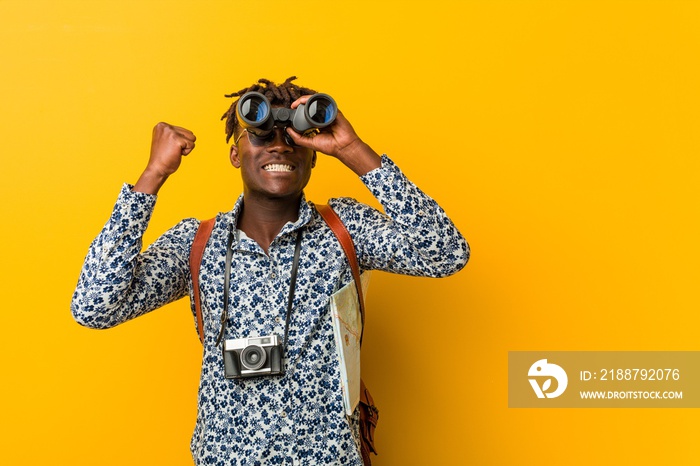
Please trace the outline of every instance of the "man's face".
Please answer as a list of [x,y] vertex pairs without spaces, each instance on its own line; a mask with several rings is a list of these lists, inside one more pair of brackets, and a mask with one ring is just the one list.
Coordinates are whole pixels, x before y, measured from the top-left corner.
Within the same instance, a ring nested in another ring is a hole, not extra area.
[[274,137],[263,143],[251,143],[251,137],[246,133],[240,133],[237,144],[232,145],[230,157],[232,163],[236,168],[240,168],[246,196],[261,196],[265,198],[298,198],[310,179],[312,169],[315,165],[316,155],[311,149],[289,145],[285,138],[284,128],[274,128]]

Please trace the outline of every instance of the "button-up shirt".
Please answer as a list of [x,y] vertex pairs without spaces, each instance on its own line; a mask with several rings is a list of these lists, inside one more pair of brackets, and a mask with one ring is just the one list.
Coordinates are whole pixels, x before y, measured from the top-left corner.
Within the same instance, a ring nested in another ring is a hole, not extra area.
[[[302,234],[301,251],[289,329],[283,359],[284,375],[225,379],[221,345],[216,345],[223,305],[224,271],[229,226],[235,227],[244,202],[242,195],[230,212],[219,214],[203,255],[199,278],[205,339],[198,399],[198,415],[190,447],[196,465],[254,465],[273,464],[360,465],[358,415],[346,416],[344,412],[339,369],[328,297],[352,279],[351,269],[337,239],[309,201],[302,197],[297,221],[287,223],[269,246],[267,255],[258,243],[240,234],[234,240],[229,292],[230,300],[225,338],[232,339],[284,334],[296,235]],[[109,328],[193,293],[189,261],[190,249],[200,221],[184,219],[142,252],[142,239],[155,204],[156,196],[131,191],[131,185],[124,185],[107,224],[91,245],[71,304],[75,320],[88,327]],[[360,178],[384,207],[385,214],[347,197],[329,200],[353,238],[361,270],[380,270],[410,275],[440,277],[460,271],[469,258],[469,246],[438,204],[412,184],[387,156],[382,156],[382,166]]]

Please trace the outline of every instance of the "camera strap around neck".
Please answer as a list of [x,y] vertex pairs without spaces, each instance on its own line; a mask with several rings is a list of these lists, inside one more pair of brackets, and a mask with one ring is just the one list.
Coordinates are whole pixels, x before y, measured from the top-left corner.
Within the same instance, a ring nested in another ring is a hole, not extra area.
[[[217,347],[220,344],[225,332],[228,319],[229,295],[229,291],[234,238],[233,225],[230,224],[227,244],[224,277],[224,298],[223,296],[224,305],[221,317],[221,327],[216,342]],[[292,308],[300,255],[302,235],[302,231],[298,229],[296,237],[295,248],[291,273],[290,282],[290,286],[285,323],[285,329],[283,341],[286,349],[288,338],[288,334],[291,317]]]
[[[193,297],[196,316],[196,321],[200,342],[204,343],[204,324],[202,315],[199,285],[199,272],[204,250],[215,225],[216,217],[201,222],[191,248],[190,259],[190,268],[193,285]],[[355,253],[353,241],[342,221],[329,205],[315,205],[317,209],[338,239],[350,264],[355,284],[360,284],[360,272]],[[287,337],[291,306],[296,279],[296,267],[293,266],[289,301],[285,325],[285,343]],[[356,286],[360,308],[363,331],[365,319],[364,298],[361,286]],[[228,303],[228,285],[224,290],[226,303]],[[226,273],[225,280],[227,285],[231,273]],[[223,335],[223,327],[217,341],[217,346]],[[228,245],[227,250],[227,257],[232,248]],[[297,243],[301,241],[300,232],[297,237]],[[232,244],[233,238],[230,233],[229,240]],[[230,269],[230,258],[227,262]],[[227,305],[224,310],[225,315],[227,310]],[[232,225],[229,232],[232,233]]]

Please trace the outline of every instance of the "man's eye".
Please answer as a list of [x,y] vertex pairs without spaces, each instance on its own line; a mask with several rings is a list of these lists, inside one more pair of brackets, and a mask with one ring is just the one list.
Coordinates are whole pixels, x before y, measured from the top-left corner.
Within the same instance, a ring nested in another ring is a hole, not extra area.
[[274,138],[274,132],[270,132],[270,133],[264,136],[262,136],[249,132],[250,138],[251,143],[255,145],[262,145],[271,142]]

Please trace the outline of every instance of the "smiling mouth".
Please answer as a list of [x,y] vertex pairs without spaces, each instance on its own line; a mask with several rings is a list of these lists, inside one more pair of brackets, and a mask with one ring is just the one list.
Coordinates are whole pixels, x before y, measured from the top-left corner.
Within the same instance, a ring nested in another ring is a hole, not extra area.
[[290,165],[284,164],[267,164],[262,167],[265,171],[272,172],[290,172],[294,170],[294,167]]

